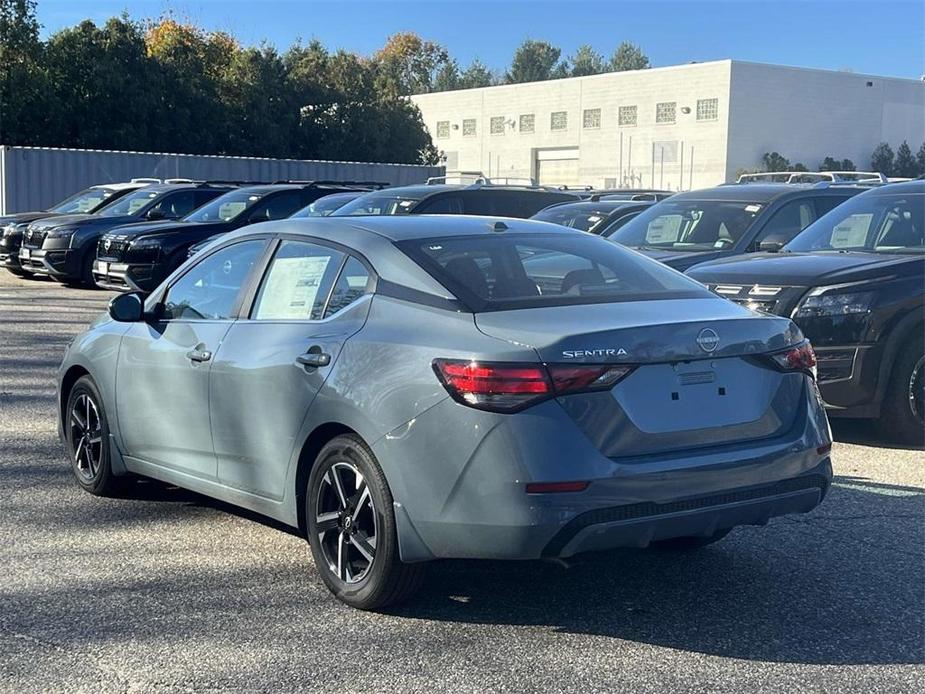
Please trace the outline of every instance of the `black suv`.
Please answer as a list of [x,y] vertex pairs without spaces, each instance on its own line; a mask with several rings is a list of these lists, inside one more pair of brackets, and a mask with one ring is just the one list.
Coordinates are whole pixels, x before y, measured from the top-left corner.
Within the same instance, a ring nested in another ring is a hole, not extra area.
[[190,182],[157,184],[149,185],[123,196],[94,214],[67,215],[33,222],[27,228],[19,254],[21,269],[33,274],[49,276],[63,283],[93,285],[92,271],[98,239],[110,229],[130,222],[178,219],[207,202],[231,189],[229,185]]
[[815,185],[774,184],[735,184],[677,194],[659,202],[640,214],[610,236],[611,240],[636,249],[678,270],[683,270],[695,264],[727,256],[766,250],[778,250],[814,221],[844,201],[869,188],[855,185],[834,185],[823,183]]
[[334,211],[331,216],[422,214],[454,214],[500,216],[522,218],[528,218],[553,203],[579,200],[578,194],[532,186],[499,185],[479,182],[471,185],[455,184],[430,184],[392,188],[363,195]]
[[631,199],[608,199],[573,201],[554,204],[533,215],[531,219],[553,223],[606,237],[612,236],[616,231],[654,203],[654,201],[635,201]]
[[0,216],[0,266],[18,275],[23,275],[19,260],[19,252],[26,229],[31,222],[57,216],[83,213],[92,214],[126,194],[152,183],[160,183],[159,179],[134,179],[130,182],[103,184],[92,186],[69,197],[47,210],[20,213]]
[[925,180],[875,188],[834,209],[784,247],[783,252],[728,259],[702,264],[690,269],[687,273],[725,297],[757,309],[794,319],[817,351],[819,388],[832,416],[876,418],[886,434],[920,446],[925,436]]
[[286,218],[318,199],[329,194],[385,187],[385,183],[358,181],[299,181],[247,186],[228,191],[182,219],[169,223],[143,223],[126,225],[111,229],[99,239],[92,268],[92,274],[97,286],[122,291],[138,290],[151,291],[187,258],[189,248],[209,238],[255,223]]

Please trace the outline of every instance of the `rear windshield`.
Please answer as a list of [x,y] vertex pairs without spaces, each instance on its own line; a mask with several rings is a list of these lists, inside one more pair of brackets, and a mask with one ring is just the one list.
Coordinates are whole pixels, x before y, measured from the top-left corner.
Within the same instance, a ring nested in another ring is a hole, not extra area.
[[399,247],[475,312],[562,305],[658,299],[707,297],[713,296],[698,283],[654,261],[595,236],[580,234],[521,234],[517,233],[421,239],[399,242]]
[[713,200],[674,200],[670,198],[649,208],[611,236],[611,240],[634,248],[685,251],[706,251],[730,248],[738,242],[753,223],[764,206],[759,203]]
[[554,223],[584,231],[588,231],[607,217],[610,212],[599,209],[592,204],[580,203],[576,204],[556,205],[542,210],[531,217],[531,219]]

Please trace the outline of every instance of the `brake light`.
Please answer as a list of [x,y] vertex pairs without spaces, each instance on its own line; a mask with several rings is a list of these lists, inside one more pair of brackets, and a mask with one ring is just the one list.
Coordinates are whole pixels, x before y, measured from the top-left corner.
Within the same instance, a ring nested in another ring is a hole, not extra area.
[[515,412],[549,397],[593,390],[605,390],[612,387],[632,369],[627,366],[601,365],[549,365],[521,363],[499,363],[438,359],[433,362],[434,370],[441,382],[453,398],[463,404],[480,409],[499,412]]
[[787,371],[804,371],[810,373],[815,379],[816,375],[816,366],[817,362],[815,353],[809,341],[805,341],[784,351],[770,355],[770,357],[780,369]]
[[584,491],[591,484],[587,481],[571,481],[567,482],[535,483],[526,483],[525,490],[527,494],[563,493],[578,492]]

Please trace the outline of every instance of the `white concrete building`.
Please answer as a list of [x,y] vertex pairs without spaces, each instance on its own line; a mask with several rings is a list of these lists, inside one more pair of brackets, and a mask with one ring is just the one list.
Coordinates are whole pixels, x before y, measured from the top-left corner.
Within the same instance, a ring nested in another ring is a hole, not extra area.
[[895,148],[906,139],[914,153],[925,139],[925,81],[724,60],[712,62],[414,96],[436,146],[445,154],[446,170],[479,171],[494,177],[532,177],[545,184],[652,187],[680,190],[709,186],[733,180],[738,169],[760,169],[762,155],[772,150],[814,169],[825,156],[851,159],[860,170],[869,167],[871,150],[883,140]]

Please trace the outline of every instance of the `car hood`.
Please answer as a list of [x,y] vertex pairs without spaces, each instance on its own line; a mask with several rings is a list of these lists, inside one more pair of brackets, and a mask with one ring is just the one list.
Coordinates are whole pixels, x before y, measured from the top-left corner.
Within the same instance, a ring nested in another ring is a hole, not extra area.
[[34,223],[34,228],[45,231],[54,228],[77,226],[83,227],[100,225],[105,226],[112,226],[137,221],[136,217],[129,216],[107,217],[101,217],[90,214],[76,214],[72,215],[63,215],[40,220]]
[[640,252],[673,268],[682,271],[696,264],[717,259],[729,254],[729,251],[702,251],[694,252],[641,249],[636,249]]
[[41,219],[60,216],[56,213],[44,211],[36,211],[0,216],[0,228],[12,224],[19,224],[26,223]]
[[202,226],[198,224],[189,222],[179,222],[176,220],[161,220],[157,221],[149,221],[120,225],[110,230],[109,234],[131,239],[150,234],[167,232],[168,233],[181,230],[192,225]]
[[816,253],[764,253],[728,258],[698,265],[687,271],[688,275],[704,283],[759,284],[776,284],[794,286],[809,286],[844,283],[874,278],[887,274],[914,272],[921,272],[925,262],[925,256],[904,256],[863,253],[820,252]]

